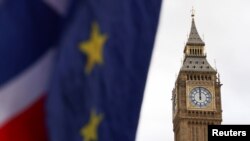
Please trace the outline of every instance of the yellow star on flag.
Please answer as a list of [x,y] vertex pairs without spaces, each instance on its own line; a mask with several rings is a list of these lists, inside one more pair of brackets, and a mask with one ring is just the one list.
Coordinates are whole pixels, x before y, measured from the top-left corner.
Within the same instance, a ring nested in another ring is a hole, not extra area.
[[86,41],[81,42],[79,46],[80,50],[82,53],[86,54],[87,58],[87,63],[85,67],[85,72],[88,74],[92,71],[93,67],[97,64],[102,64],[103,62],[103,48],[105,43],[107,39],[107,37],[105,34],[101,34],[99,28],[99,27],[97,23],[93,23],[92,25],[92,29],[90,37],[91,38]]
[[97,129],[99,125],[103,118],[103,116],[104,115],[100,114],[97,115],[95,111],[92,111],[91,113],[90,120],[80,131],[81,136],[84,138],[84,141],[96,141],[98,140]]

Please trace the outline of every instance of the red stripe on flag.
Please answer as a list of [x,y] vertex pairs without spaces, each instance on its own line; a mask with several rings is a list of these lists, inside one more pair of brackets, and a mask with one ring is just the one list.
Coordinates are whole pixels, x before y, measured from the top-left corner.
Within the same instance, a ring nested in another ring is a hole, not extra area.
[[42,97],[37,100],[33,105],[12,119],[2,127],[0,129],[0,141],[47,141],[47,134],[45,126],[45,113],[44,109],[45,97]]

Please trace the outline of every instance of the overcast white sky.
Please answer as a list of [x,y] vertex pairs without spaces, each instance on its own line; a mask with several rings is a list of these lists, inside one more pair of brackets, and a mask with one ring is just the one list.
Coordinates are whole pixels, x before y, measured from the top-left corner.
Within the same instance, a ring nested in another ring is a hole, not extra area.
[[141,114],[141,118],[137,135],[137,141],[174,141],[172,127],[172,110],[171,97],[176,75],[181,67],[181,60],[183,56],[184,43],[187,41],[187,35],[189,34],[191,26],[191,10],[193,5],[195,12],[195,18],[196,26],[200,35],[206,43],[207,58],[211,65],[215,66],[214,60],[216,60],[216,66],[221,76],[222,88],[222,92],[223,124],[250,124],[250,37],[250,0],[163,0],[161,15],[153,56],[147,82]]

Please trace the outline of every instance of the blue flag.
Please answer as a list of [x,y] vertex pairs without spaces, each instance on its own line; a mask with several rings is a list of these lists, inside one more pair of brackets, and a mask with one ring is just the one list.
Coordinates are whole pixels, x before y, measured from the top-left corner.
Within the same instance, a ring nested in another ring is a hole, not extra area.
[[60,45],[61,47],[58,54],[58,62],[52,80],[47,103],[49,138],[53,141],[134,141],[136,133],[147,74],[157,27],[160,8],[161,4],[161,0],[82,0],[78,5],[74,18],[70,26],[67,30]]
[[0,66],[2,66],[0,70],[0,86],[12,77],[22,71],[33,62],[39,58],[43,54],[53,45],[59,36],[59,32],[61,28],[61,24],[62,20],[59,14],[54,11],[42,0],[0,0],[0,55],[1,57],[0,62]]

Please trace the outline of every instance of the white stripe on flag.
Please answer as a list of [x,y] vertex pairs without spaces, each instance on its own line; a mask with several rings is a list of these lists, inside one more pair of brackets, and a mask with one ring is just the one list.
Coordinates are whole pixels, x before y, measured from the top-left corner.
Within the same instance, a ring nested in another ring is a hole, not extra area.
[[41,97],[44,92],[46,91],[51,71],[52,66],[54,63],[55,50],[49,50],[49,51],[30,67],[18,76],[16,77],[0,88],[0,128],[7,121],[23,111],[34,103],[37,99]]
[[64,15],[67,13],[68,8],[69,4],[69,0],[44,0],[45,4],[46,3],[52,8],[59,14],[63,16]]

